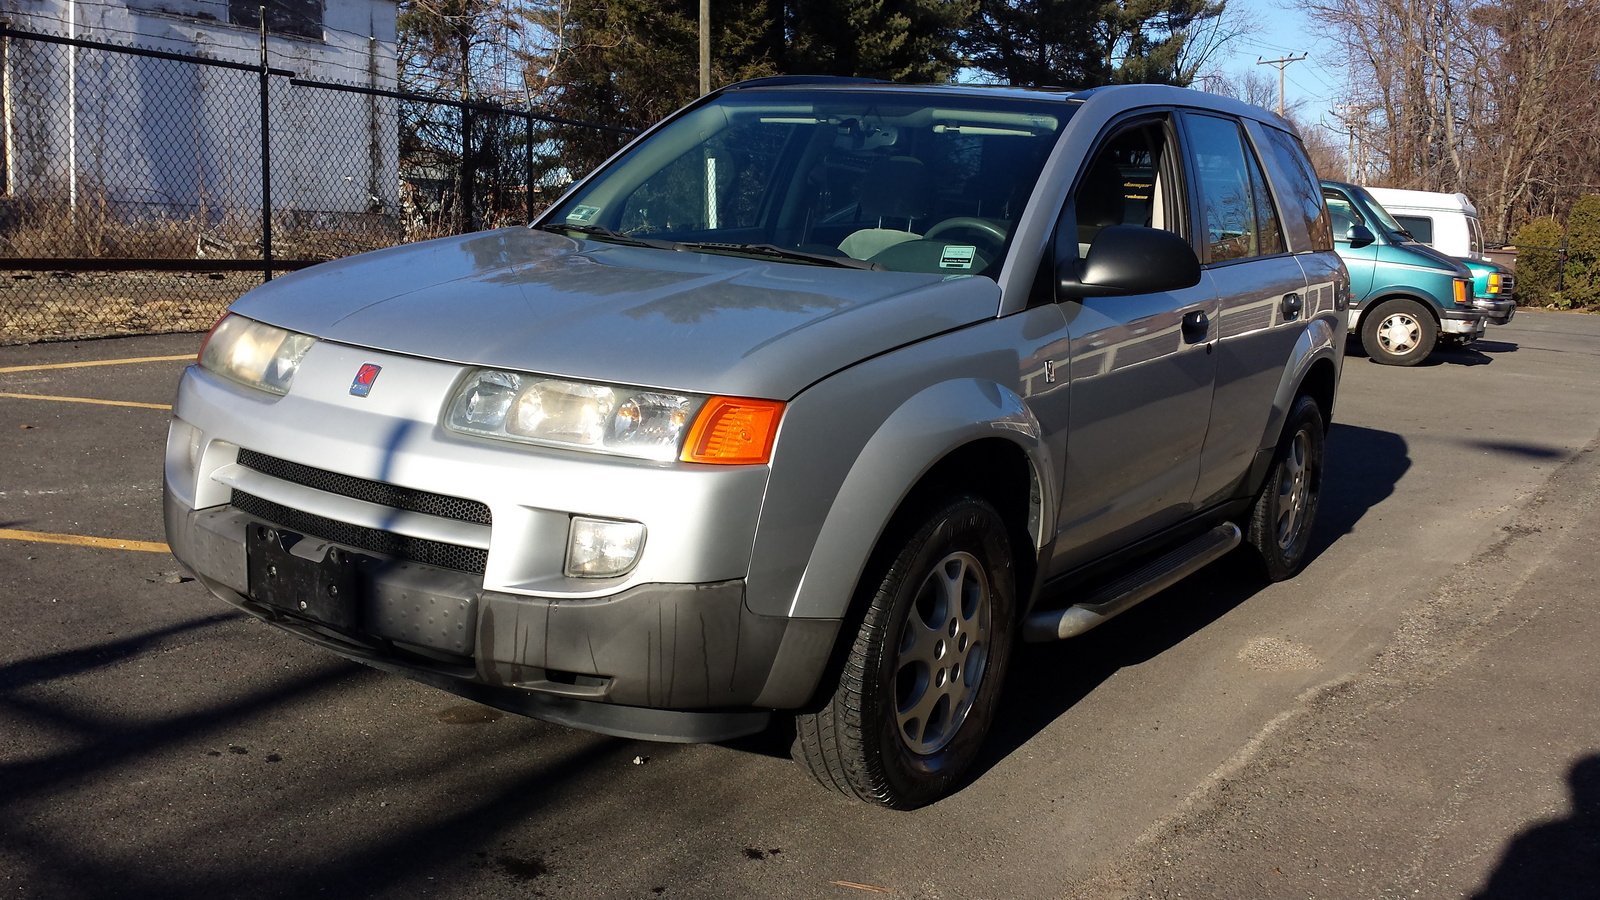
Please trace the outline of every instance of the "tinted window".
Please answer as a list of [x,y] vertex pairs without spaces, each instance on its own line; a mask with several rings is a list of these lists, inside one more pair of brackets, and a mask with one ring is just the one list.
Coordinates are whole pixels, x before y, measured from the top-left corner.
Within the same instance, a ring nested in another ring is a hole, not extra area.
[[1307,224],[1312,250],[1333,250],[1334,229],[1320,191],[1318,179],[1300,140],[1290,133],[1272,127],[1262,127],[1267,139],[1264,151],[1273,155],[1281,170],[1290,178],[1286,184],[1279,185],[1278,196],[1285,209],[1285,217],[1290,219],[1289,209],[1296,209]]
[[1433,242],[1433,220],[1429,217],[1423,216],[1397,215],[1396,219],[1412,236],[1415,240],[1431,246]]
[[267,30],[272,33],[293,35],[321,40],[323,36],[323,9],[321,0],[229,0],[229,16],[232,24],[256,28],[260,27],[261,7],[265,7]]
[[1187,119],[1197,179],[1200,187],[1210,263],[1284,252],[1283,239],[1260,166],[1244,143],[1240,127],[1233,120],[1203,115],[1188,115]]

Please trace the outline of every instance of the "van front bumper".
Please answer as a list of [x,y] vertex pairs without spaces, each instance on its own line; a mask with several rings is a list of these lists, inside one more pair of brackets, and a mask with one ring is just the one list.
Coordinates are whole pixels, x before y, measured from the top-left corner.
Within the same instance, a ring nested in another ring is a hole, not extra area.
[[1485,314],[1485,321],[1492,325],[1504,325],[1510,322],[1514,316],[1516,307],[1514,300],[1507,299],[1501,300],[1482,298],[1475,298],[1473,302],[1474,307]]

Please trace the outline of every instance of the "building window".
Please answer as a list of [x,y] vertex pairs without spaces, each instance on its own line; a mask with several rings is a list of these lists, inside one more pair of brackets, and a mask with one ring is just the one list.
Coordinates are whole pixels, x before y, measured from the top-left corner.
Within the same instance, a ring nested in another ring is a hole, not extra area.
[[232,24],[253,28],[260,28],[261,8],[265,8],[267,30],[271,33],[297,36],[318,40],[323,39],[323,13],[322,0],[229,0],[229,15]]

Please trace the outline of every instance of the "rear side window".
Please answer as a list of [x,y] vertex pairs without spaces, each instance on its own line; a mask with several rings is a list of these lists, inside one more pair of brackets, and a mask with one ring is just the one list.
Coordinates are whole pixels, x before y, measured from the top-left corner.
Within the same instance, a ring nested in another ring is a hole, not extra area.
[[1335,232],[1327,210],[1324,206],[1318,178],[1299,139],[1294,135],[1273,127],[1262,126],[1267,139],[1263,152],[1273,154],[1279,168],[1290,180],[1285,184],[1280,184],[1278,195],[1284,207],[1286,219],[1292,221],[1295,217],[1289,210],[1296,211],[1307,225],[1312,250],[1332,250]]
[[1416,241],[1433,246],[1433,220],[1429,216],[1395,215],[1396,219]]
[[1190,114],[1186,118],[1201,197],[1209,260],[1214,263],[1286,252],[1280,224],[1261,167],[1244,141],[1244,136],[1237,122],[1215,116]]

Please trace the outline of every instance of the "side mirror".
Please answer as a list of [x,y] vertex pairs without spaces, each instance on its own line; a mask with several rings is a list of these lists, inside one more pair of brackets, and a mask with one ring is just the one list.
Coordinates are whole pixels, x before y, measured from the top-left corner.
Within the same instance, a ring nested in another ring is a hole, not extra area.
[[1376,240],[1374,233],[1363,224],[1352,224],[1345,236],[1344,240],[1349,243],[1354,250],[1373,244]]
[[1201,281],[1200,263],[1192,247],[1187,240],[1171,232],[1155,228],[1113,224],[1101,229],[1090,246],[1077,273],[1072,272],[1070,264],[1058,266],[1058,297],[1114,296],[1146,294],[1178,290],[1194,286]]

